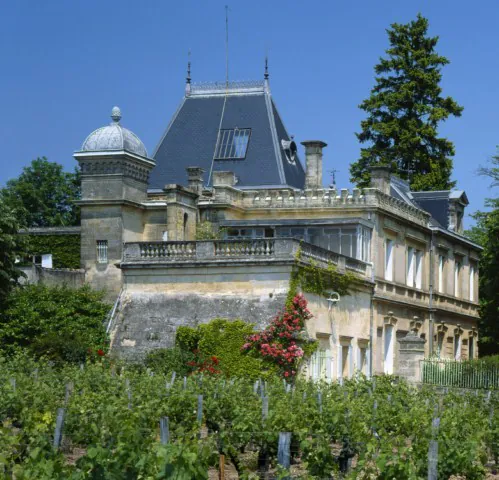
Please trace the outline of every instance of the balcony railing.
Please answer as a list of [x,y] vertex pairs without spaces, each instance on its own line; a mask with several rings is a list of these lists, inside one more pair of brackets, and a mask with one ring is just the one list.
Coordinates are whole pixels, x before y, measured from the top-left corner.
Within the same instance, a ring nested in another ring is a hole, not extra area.
[[124,243],[122,267],[153,264],[157,265],[177,263],[182,264],[214,262],[212,263],[249,262],[266,262],[270,261],[287,262],[301,261],[305,263],[315,262],[320,266],[334,265],[341,271],[350,270],[362,276],[370,277],[370,264],[338,254],[323,248],[292,238],[265,238],[261,239],[221,240],[174,242],[144,242]]

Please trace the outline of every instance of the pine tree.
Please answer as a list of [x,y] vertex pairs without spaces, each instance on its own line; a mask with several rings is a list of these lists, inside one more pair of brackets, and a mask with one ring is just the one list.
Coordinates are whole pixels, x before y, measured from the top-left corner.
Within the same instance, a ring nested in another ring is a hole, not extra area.
[[409,181],[413,190],[448,190],[456,184],[450,180],[452,169],[453,143],[445,138],[438,137],[437,126],[451,115],[459,117],[463,109],[450,97],[441,97],[441,68],[450,62],[434,50],[439,38],[427,36],[429,21],[418,13],[417,19],[407,24],[392,24],[388,32],[390,47],[386,50],[387,58],[382,58],[375,67],[376,83],[369,98],[363,101],[359,107],[369,115],[361,123],[362,131],[356,135],[361,143],[370,143],[369,147],[361,148],[361,158],[350,166],[351,180],[362,188],[370,185],[370,167],[374,165],[388,165],[398,176]]

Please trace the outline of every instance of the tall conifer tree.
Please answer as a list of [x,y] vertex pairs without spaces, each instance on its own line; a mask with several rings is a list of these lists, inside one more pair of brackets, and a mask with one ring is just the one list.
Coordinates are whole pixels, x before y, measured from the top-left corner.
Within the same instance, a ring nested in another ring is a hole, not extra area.
[[448,190],[456,184],[450,180],[452,169],[453,143],[445,138],[438,137],[437,126],[451,115],[459,117],[463,109],[450,97],[443,97],[440,85],[442,67],[449,63],[448,59],[438,54],[435,50],[439,37],[429,37],[427,33],[429,24],[427,19],[418,14],[417,19],[407,24],[393,24],[387,31],[391,46],[386,50],[387,58],[382,58],[375,67],[376,83],[369,98],[363,101],[359,107],[369,115],[361,123],[362,131],[356,135],[361,143],[370,143],[367,147],[361,149],[361,158],[350,166],[351,180],[360,187],[369,187],[370,178],[369,167],[375,165],[389,165],[394,173],[409,181],[413,190]]

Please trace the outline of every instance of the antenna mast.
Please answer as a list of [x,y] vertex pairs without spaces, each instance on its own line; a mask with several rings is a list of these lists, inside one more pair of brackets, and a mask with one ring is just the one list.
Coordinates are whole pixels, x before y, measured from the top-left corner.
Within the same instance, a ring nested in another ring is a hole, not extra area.
[[229,8],[227,4],[225,7],[226,13],[226,90],[228,90],[229,84],[229,32],[228,27],[229,29],[228,22],[228,12]]

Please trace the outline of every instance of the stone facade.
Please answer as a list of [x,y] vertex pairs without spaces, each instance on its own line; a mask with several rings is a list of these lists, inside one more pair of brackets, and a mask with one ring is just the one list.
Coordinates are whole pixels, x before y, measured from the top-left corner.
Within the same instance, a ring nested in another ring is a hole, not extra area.
[[[340,272],[352,271],[360,280],[349,293],[338,301],[333,293],[330,301],[307,294],[313,317],[308,326],[310,335],[318,340],[321,347],[310,363],[308,374],[315,378],[342,379],[358,370],[366,373],[403,373],[415,377],[408,364],[408,357],[435,355],[455,359],[477,357],[478,283],[478,247],[463,236],[462,219],[467,201],[464,192],[410,192],[408,185],[381,166],[372,170],[372,185],[362,191],[322,187],[322,150],[327,144],[317,140],[305,142],[305,171],[296,155],[296,144],[283,127],[266,88],[238,86],[237,92],[222,89],[189,91],[155,152],[162,165],[147,157],[140,141],[134,152],[124,149],[107,150],[106,127],[99,137],[101,151],[84,149],[74,154],[82,169],[82,194],[81,257],[86,279],[95,288],[106,289],[109,299],[117,303],[109,326],[114,353],[137,359],[153,348],[172,346],[177,325],[205,323],[216,317],[239,318],[263,326],[283,306],[294,265],[300,261],[317,263],[319,269],[334,264]],[[233,93],[229,107],[230,126],[197,125],[212,114],[215,103]],[[221,240],[196,241],[196,228],[200,222],[210,222],[225,235]],[[158,187],[158,180],[168,172],[178,181],[180,163],[184,166],[185,181]],[[279,184],[265,184],[266,178],[250,178],[264,172],[276,172]],[[238,129],[237,125],[254,119],[261,123],[251,128]],[[237,142],[220,148],[220,138]],[[232,149],[238,154],[232,159],[223,156]],[[200,156],[191,158],[193,152],[211,152]],[[194,117],[205,107],[202,117]]]

